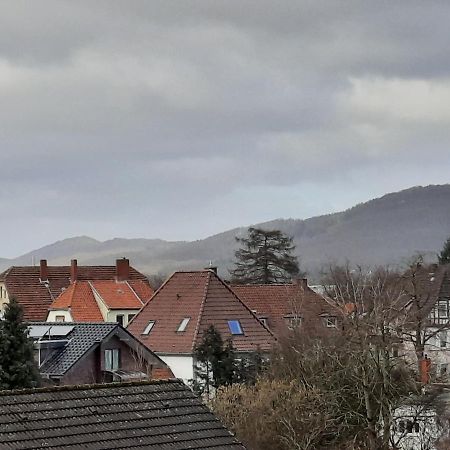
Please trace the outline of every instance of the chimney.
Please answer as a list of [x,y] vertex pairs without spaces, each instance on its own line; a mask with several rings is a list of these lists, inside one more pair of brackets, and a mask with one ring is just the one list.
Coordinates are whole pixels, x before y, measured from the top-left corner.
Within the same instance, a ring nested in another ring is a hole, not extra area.
[[77,261],[76,259],[72,259],[71,262],[70,279],[71,283],[75,283],[73,282],[77,281],[78,270],[77,265]]
[[420,360],[419,363],[420,375],[420,379],[421,383],[426,384],[430,384],[431,359],[429,358],[425,355],[425,357]]
[[292,281],[293,284],[296,285],[300,286],[304,289],[307,289],[308,287],[308,283],[307,278],[294,277]]
[[121,259],[117,259],[116,262],[116,277],[117,281],[125,281],[129,279],[130,268],[129,264],[129,260],[127,258],[123,258]]
[[42,259],[40,261],[40,280],[41,282],[48,281],[48,273],[47,260],[43,259]]

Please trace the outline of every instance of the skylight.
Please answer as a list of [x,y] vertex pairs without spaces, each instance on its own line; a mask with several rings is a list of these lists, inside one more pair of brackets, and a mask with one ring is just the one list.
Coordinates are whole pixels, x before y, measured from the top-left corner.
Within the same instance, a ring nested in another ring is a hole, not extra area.
[[240,320],[229,320],[228,323],[229,328],[232,335],[244,335],[243,330],[239,321]]
[[147,325],[142,334],[144,334],[148,335],[151,331],[155,324],[155,321],[153,320],[151,320]]
[[183,318],[183,319],[180,324],[177,330],[177,332],[183,332],[185,331],[188,324],[190,320],[190,317],[186,318]]

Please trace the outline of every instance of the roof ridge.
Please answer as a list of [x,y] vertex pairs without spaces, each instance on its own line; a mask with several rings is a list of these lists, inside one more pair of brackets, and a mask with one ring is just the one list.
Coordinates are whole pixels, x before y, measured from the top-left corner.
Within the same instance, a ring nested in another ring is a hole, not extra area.
[[194,351],[199,331],[200,327],[201,320],[205,305],[208,292],[211,279],[211,277],[214,272],[210,270],[209,270],[205,272],[209,272],[207,276],[207,279],[205,285],[204,292],[198,316],[196,327],[194,331],[193,339],[192,343],[191,350]]
[[33,393],[44,393],[48,392],[71,391],[98,389],[102,389],[137,386],[154,385],[171,383],[172,384],[182,384],[188,389],[181,379],[175,378],[169,378],[171,379],[157,380],[148,380],[140,381],[120,382],[74,385],[51,386],[11,390],[4,390],[0,391],[0,396],[19,395],[23,395]]
[[257,322],[266,329],[272,337],[276,340],[278,340],[277,339],[273,332],[263,323],[246,303],[242,300],[240,298],[227,283],[224,282],[218,275],[213,272],[212,272],[220,282],[223,286],[225,286],[240,303],[246,308]]
[[[133,293],[140,302],[142,306],[144,306],[144,302],[142,300],[137,294],[136,292],[131,285],[130,286],[129,280],[125,280],[125,283]],[[136,281],[138,281],[137,279]]]

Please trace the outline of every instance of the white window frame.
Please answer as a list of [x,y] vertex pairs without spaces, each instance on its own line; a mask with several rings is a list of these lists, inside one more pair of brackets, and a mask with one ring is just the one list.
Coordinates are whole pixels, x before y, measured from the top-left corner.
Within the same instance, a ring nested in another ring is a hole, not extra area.
[[335,316],[327,316],[325,317],[324,318],[325,326],[328,328],[337,328],[337,317]]
[[184,332],[186,329],[189,323],[191,318],[190,317],[187,317],[183,318],[179,325],[177,329],[177,332]]
[[104,353],[105,357],[105,370],[110,371],[117,371],[120,367],[120,349],[114,348],[116,349],[105,349]]
[[150,320],[146,326],[142,333],[143,335],[147,335],[151,332],[154,327],[156,323],[156,321],[154,320]]

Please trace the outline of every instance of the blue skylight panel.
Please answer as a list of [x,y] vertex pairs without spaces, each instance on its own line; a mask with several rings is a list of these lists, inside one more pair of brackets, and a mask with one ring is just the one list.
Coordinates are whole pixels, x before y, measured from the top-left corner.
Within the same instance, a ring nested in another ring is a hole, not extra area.
[[243,330],[239,321],[240,320],[229,320],[228,323],[229,328],[232,335],[244,335]]

